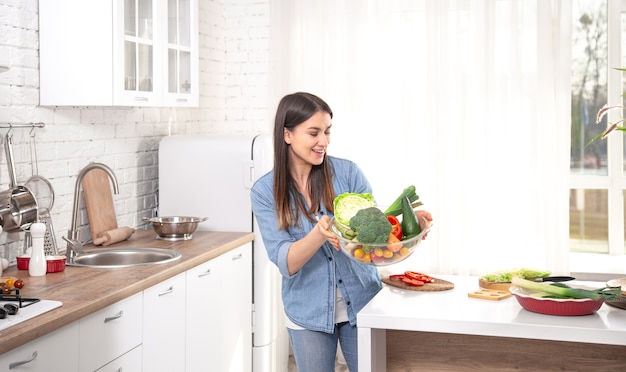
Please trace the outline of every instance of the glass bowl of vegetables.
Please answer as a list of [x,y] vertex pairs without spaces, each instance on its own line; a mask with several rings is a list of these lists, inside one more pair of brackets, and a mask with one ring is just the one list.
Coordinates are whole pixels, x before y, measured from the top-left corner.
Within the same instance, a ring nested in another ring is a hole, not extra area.
[[[382,241],[382,236],[378,240],[370,237],[377,234],[383,236],[386,228],[382,227],[382,233],[380,230],[355,233],[350,226],[340,222],[334,218],[331,221],[331,232],[338,238],[340,248],[347,256],[359,263],[372,266],[385,266],[397,263],[402,261],[409,257],[417,248],[421,243],[425,234],[430,230],[432,223],[424,219],[423,222],[424,228],[419,228],[419,232],[410,236],[403,235],[401,228],[402,220],[402,216],[385,215],[392,229],[386,234],[386,240]],[[364,213],[371,208],[375,208],[378,212],[370,210],[375,213],[383,213],[384,208],[375,206],[363,209]],[[367,242],[360,241],[359,238],[367,240]],[[367,234],[368,238],[364,238]]]

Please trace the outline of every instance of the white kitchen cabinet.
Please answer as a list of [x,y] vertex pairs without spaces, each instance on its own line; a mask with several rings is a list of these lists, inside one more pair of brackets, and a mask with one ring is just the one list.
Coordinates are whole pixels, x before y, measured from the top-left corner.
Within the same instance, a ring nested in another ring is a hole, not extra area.
[[140,292],[106,307],[79,320],[80,324],[80,347],[72,351],[64,349],[64,352],[74,352],[79,351],[79,371],[95,371],[140,345],[142,340],[143,293]]
[[75,372],[79,371],[77,350],[79,350],[79,326],[78,321],[72,323],[10,351],[0,355],[0,372],[16,371],[47,372],[51,371],[51,366],[54,366],[54,371]]
[[144,295],[143,340],[143,371],[184,371],[185,357],[185,291],[185,272],[145,290]]
[[176,370],[154,369],[147,369],[143,367],[142,362],[142,346],[140,345],[119,357],[96,371],[97,372],[124,372],[155,371],[153,372],[162,371],[174,371]]
[[252,308],[252,253],[251,242],[238,248],[223,254],[212,260],[187,271],[186,334],[186,370],[190,372],[203,370],[220,371],[251,371],[252,329],[251,320]]
[[198,106],[198,0],[46,0],[39,3],[40,71],[40,105],[45,106]]

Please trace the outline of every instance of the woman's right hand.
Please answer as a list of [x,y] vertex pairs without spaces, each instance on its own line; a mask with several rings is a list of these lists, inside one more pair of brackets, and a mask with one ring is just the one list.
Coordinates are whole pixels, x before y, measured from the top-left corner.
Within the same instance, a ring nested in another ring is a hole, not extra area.
[[317,224],[318,230],[325,236],[326,240],[330,242],[336,250],[340,249],[339,245],[339,241],[337,237],[330,231],[331,223],[330,217],[323,215],[319,220]]

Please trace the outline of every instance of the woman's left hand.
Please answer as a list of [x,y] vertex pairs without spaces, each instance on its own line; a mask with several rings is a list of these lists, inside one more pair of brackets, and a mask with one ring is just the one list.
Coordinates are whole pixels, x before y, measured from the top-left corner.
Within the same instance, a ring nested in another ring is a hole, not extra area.
[[[423,210],[416,210],[415,213],[420,224],[420,226],[422,230],[426,228],[426,221],[431,222],[432,222],[433,218],[430,212]],[[423,235],[422,239],[426,239],[428,232],[427,232]]]

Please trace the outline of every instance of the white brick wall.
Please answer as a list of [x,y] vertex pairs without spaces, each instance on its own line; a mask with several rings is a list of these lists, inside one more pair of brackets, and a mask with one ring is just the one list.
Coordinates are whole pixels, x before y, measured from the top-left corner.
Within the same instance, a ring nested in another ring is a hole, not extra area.
[[[59,108],[39,107],[38,46],[38,0],[0,0],[0,62],[8,61],[12,69],[0,75],[0,123],[12,122],[19,123],[44,122],[46,128],[35,130],[39,174],[49,179],[57,197],[51,214],[59,248],[64,249],[65,245],[60,236],[66,236],[71,220],[71,212],[76,176],[80,170],[90,162],[101,162],[113,167],[119,181],[120,193],[114,197],[118,225],[140,227],[142,216],[152,216],[158,184],[157,150],[160,139],[168,134],[193,133],[253,132],[270,130],[273,105],[268,103],[269,0],[199,0],[200,90],[200,107],[183,109],[166,108],[66,107]],[[18,180],[24,180],[32,174],[29,130],[15,128],[12,132]],[[14,262],[15,255],[21,253],[23,246],[23,233],[3,233],[0,237],[0,255]],[[9,182],[4,151],[0,151],[0,190],[8,189]],[[82,201],[79,217],[83,240],[90,237],[86,212]],[[0,135],[4,136],[8,129],[0,129]]]

